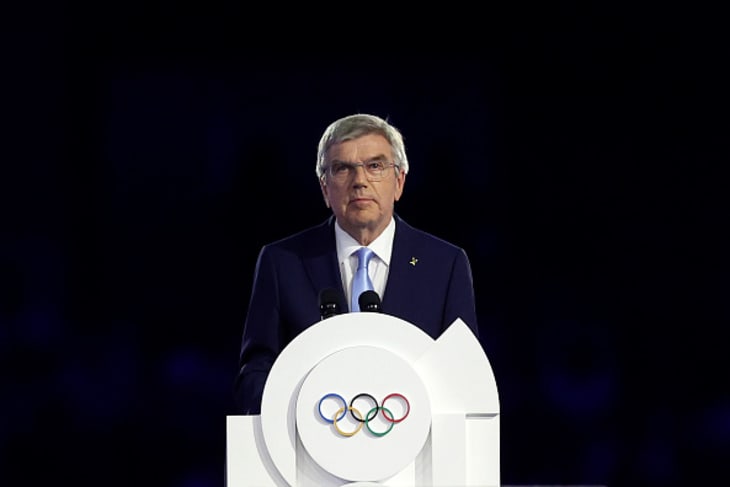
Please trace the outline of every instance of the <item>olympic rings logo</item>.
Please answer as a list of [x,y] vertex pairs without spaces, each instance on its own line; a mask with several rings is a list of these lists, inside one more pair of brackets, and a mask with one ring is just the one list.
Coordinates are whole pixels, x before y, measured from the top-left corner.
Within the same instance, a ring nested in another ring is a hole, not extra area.
[[[399,423],[406,419],[410,411],[410,404],[405,396],[399,393],[392,393],[386,396],[380,404],[373,396],[367,393],[360,393],[353,397],[349,404],[345,400],[341,395],[334,393],[327,393],[319,400],[318,409],[321,418],[328,423],[333,425],[337,433],[346,437],[350,437],[356,434],[365,426],[370,433],[377,437],[382,437],[389,433],[397,422]],[[405,403],[405,411],[401,417],[396,419],[391,411],[385,407],[385,403],[390,399],[399,399]],[[336,399],[342,404],[333,415],[332,418],[326,417],[322,410],[322,403],[328,399]],[[348,432],[344,431],[338,426],[338,422],[344,418],[348,411],[354,420],[358,423],[356,428],[352,431]],[[360,411],[354,407],[355,401],[361,398],[368,398],[374,405],[367,413],[364,417]],[[374,431],[369,424],[377,417],[379,412],[381,412],[389,426],[383,431]]]

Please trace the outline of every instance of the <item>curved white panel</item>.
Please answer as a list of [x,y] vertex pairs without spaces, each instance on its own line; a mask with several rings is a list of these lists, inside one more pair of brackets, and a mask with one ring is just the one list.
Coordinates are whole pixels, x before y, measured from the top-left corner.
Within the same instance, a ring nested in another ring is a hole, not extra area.
[[281,353],[272,367],[264,389],[261,411],[261,425],[265,443],[274,464],[283,478],[291,485],[296,485],[296,403],[300,388],[307,374],[324,358],[345,348],[357,346],[373,346],[392,352],[408,363],[413,363],[434,344],[433,339],[420,329],[401,319],[386,314],[362,312],[342,314],[324,320],[310,327],[295,338]]
[[499,404],[497,387],[494,375],[487,357],[480,344],[470,329],[461,319],[457,319],[436,341],[434,345],[413,364],[426,384],[432,401],[432,410],[434,414],[441,413],[462,412],[468,414],[499,414]]

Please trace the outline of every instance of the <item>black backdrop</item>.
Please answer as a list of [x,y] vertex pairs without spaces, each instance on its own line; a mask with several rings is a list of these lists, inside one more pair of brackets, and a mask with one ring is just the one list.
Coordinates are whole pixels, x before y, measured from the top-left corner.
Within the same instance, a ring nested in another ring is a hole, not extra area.
[[465,247],[473,264],[482,342],[497,376],[502,410],[502,480],[506,484],[680,485],[716,478],[728,456],[730,431],[726,346],[719,333],[728,321],[728,269],[723,246],[727,118],[721,37],[712,16],[695,17],[682,10],[591,7],[502,12],[483,23],[444,18],[415,37],[397,37],[394,22],[312,24],[319,42],[310,42],[308,28],[289,28],[226,2],[194,7],[170,3],[135,5],[118,2],[99,7],[27,7],[23,24],[10,22],[5,36],[8,49],[2,239],[0,243],[2,395],[0,422],[0,484],[219,486],[223,483],[226,415],[232,413],[231,388],[256,255],[261,245],[326,218],[314,171],[316,141],[329,121],[357,111],[388,117],[404,133],[412,170],[397,210],[407,221]]

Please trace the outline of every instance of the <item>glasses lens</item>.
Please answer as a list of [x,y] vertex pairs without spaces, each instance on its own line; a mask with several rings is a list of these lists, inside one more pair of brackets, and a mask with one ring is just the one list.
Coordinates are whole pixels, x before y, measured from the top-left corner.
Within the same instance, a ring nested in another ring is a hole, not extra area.
[[381,161],[371,161],[365,165],[366,170],[371,179],[371,180],[380,179],[383,177],[384,163]]
[[329,166],[329,171],[331,176],[335,179],[346,179],[350,173],[350,169],[347,164],[341,163],[334,163]]

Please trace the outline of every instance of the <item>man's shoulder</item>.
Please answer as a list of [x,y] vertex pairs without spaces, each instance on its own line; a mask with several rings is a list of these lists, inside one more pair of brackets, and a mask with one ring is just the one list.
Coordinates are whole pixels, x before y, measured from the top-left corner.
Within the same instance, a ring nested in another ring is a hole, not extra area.
[[400,239],[411,244],[423,245],[442,250],[453,251],[461,251],[461,247],[441,237],[405,222],[401,217],[396,216],[396,233]]
[[328,243],[326,236],[334,231],[330,217],[322,222],[303,229],[267,244],[264,246],[269,249],[302,249],[317,244]]

